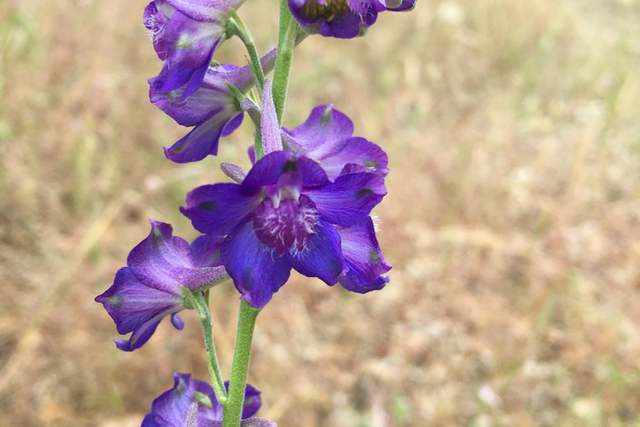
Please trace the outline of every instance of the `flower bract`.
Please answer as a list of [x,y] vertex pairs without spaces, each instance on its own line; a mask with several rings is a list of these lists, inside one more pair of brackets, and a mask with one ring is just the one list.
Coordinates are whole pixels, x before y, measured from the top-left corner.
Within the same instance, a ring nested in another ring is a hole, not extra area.
[[343,38],[347,39],[363,35],[369,27],[375,23],[378,13],[388,10],[393,11],[401,11],[413,9],[417,0],[287,0],[291,13],[305,32],[312,34],[316,33],[326,37]]
[[172,227],[168,224],[151,220],[152,230],[148,237],[135,247],[129,254],[126,267],[122,268],[117,272],[113,285],[95,300],[103,305],[116,324],[119,334],[133,333],[128,340],[115,340],[117,347],[124,351],[132,351],[144,345],[152,335],[163,318],[170,315],[173,325],[178,329],[182,329],[183,324],[177,313],[190,305],[184,292],[205,290],[228,278],[220,259],[221,238],[214,236],[200,236],[190,245],[184,239],[172,235]]
[[[197,420],[197,426],[204,427],[222,427],[222,407],[218,401],[211,385],[203,381],[191,379],[191,374],[173,373],[175,387],[163,393],[153,401],[151,412],[145,416],[141,427],[182,427],[193,423],[193,419]],[[259,391],[247,383],[245,393],[245,399],[242,414],[242,420],[250,418],[258,411],[262,403]],[[228,389],[228,381],[224,384]]]

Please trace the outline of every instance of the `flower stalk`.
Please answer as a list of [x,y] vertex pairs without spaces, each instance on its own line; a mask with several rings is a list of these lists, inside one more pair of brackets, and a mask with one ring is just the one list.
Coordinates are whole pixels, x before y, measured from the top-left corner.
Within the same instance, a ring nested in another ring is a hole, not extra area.
[[251,307],[243,300],[241,300],[238,321],[235,345],[231,373],[228,398],[225,402],[221,402],[223,409],[223,427],[236,427],[240,426],[241,417],[243,409],[246,384],[254,329],[257,316],[261,310]]
[[286,0],[280,0],[280,14],[278,44],[275,68],[273,82],[273,96],[279,125],[282,125],[282,120],[287,93],[294,48],[300,28],[296,20],[292,17]]
[[231,34],[235,35],[240,38],[246,48],[249,55],[249,66],[259,93],[262,96],[264,81],[265,78],[259,55],[252,37],[247,27],[233,8],[229,8],[230,15],[231,17],[227,23],[227,31]]
[[216,396],[221,405],[225,404],[228,398],[217,357],[212,332],[212,320],[210,310],[208,306],[208,294],[206,300],[200,291],[192,292],[185,289],[185,294],[197,312],[202,325],[206,350],[208,354],[207,363],[212,381],[212,385]]

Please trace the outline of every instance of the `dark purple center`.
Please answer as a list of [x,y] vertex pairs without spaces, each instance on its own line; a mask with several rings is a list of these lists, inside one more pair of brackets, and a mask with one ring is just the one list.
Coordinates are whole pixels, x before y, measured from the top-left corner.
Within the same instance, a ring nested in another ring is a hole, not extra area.
[[274,250],[279,254],[284,254],[295,244],[296,251],[303,251],[308,245],[315,232],[318,220],[318,214],[315,204],[306,196],[301,194],[302,186],[302,179],[299,173],[295,172],[282,174],[277,184],[265,188],[264,192],[266,197],[253,212],[253,221],[254,230],[258,239],[268,247]]
[[320,4],[317,0],[307,0],[302,9],[304,15],[311,19],[321,19],[327,22],[331,22],[335,17],[336,15],[343,16],[346,12],[350,10],[349,4],[347,0],[327,0],[324,4]]

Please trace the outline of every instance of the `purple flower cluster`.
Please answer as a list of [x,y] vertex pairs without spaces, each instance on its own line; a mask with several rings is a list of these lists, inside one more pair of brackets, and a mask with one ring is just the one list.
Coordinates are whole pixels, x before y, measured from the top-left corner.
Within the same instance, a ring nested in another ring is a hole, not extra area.
[[[151,220],[151,233],[128,254],[127,265],[117,272],[112,286],[96,298],[112,318],[120,335],[131,334],[128,339],[114,340],[119,350],[132,351],[146,344],[166,316],[179,331],[184,325],[178,314],[182,310],[196,308],[203,324],[211,374],[219,394],[224,392],[211,335],[211,318],[206,298],[208,289],[230,278],[243,301],[240,312],[254,316],[288,280],[292,269],[307,277],[317,277],[331,287],[338,283],[346,290],[360,294],[384,288],[390,279],[386,275],[391,268],[380,251],[372,211],[386,195],[385,177],[389,172],[387,154],[377,144],[355,135],[353,121],[329,104],[315,107],[305,122],[291,129],[282,127],[275,110],[277,102],[281,119],[292,49],[309,33],[336,38],[352,38],[364,34],[381,12],[411,10],[417,0],[288,0],[282,6],[280,56],[275,49],[259,59],[248,31],[235,12],[246,0],[152,0],[144,11],[144,25],[151,32],[153,46],[163,65],[160,74],[148,80],[150,101],[179,124],[193,129],[164,152],[168,159],[177,163],[195,162],[217,154],[220,137],[229,135],[240,126],[247,111],[256,128],[256,149],[249,149],[250,171],[229,163],[221,164],[222,171],[234,181],[200,186],[189,192],[181,212],[202,235],[190,243],[174,235],[171,225]],[[276,427],[271,421],[253,417],[262,404],[259,391],[246,384],[243,404],[241,387],[247,381],[235,376],[231,392],[217,399],[212,386],[187,374],[174,373],[174,387],[156,398],[141,427],[222,427],[223,405],[225,422],[244,427]],[[219,65],[212,59],[217,49],[232,34],[240,37],[250,53],[250,66]],[[248,361],[234,356],[234,373],[237,362],[245,378]],[[262,90],[260,108],[251,90],[256,81]],[[286,72],[276,72],[274,87],[263,77],[275,68]],[[250,348],[250,333],[241,345],[238,355]]]
[[[330,105],[316,107],[305,122],[290,130],[279,128],[271,100],[270,83],[265,84],[262,118],[263,138],[267,153],[248,173],[233,165],[227,165],[237,183],[221,183],[201,186],[191,191],[181,212],[192,221],[194,228],[204,234],[190,245],[181,238],[172,236],[171,225],[153,221],[151,234],[130,252],[126,267],[118,271],[113,286],[96,298],[113,318],[121,334],[133,332],[129,340],[115,340],[121,350],[132,351],[146,343],[164,317],[170,315],[175,328],[182,329],[182,322],[176,314],[183,309],[192,308],[185,293],[204,290],[230,277],[244,300],[254,308],[264,307],[289,278],[291,268],[308,277],[317,277],[330,286],[340,283],[347,290],[358,293],[382,289],[390,279],[384,276],[391,268],[382,255],[376,236],[371,211],[386,194],[384,179],[388,172],[386,154],[380,147],[364,138],[353,136],[353,121]],[[202,144],[195,142],[191,148],[196,153]]]
[[[153,0],[146,8],[144,14],[144,25],[150,32],[154,48],[163,65],[159,75],[148,80],[150,101],[180,124],[193,129],[171,147],[165,148],[165,156],[174,162],[181,163],[199,161],[210,155],[217,155],[219,139],[232,133],[241,124],[243,116],[241,107],[227,84],[231,84],[244,93],[254,85],[249,66],[237,67],[231,64],[221,65],[212,65],[213,55],[227,37],[226,27],[230,17],[229,8],[238,9],[246,0]],[[415,5],[416,0],[287,0],[292,15],[306,33],[338,38],[352,38],[363,34],[376,21],[378,13],[385,11],[400,11],[411,10]],[[271,71],[275,64],[275,49],[262,58],[262,67],[265,74]]]

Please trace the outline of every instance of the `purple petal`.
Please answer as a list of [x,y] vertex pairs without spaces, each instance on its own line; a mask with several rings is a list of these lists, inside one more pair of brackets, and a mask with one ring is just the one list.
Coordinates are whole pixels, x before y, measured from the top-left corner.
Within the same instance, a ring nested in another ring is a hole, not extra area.
[[232,183],[221,183],[217,184],[201,186],[188,193],[185,208],[180,208],[181,212],[192,221],[194,228],[203,233],[218,236],[223,236],[227,234],[238,224],[244,222],[259,203],[261,198],[261,189]]
[[141,427],[164,427],[157,423],[156,423],[153,417],[153,414],[149,413],[150,414],[147,414],[143,420]]
[[150,101],[179,124],[188,127],[199,125],[203,123],[214,116],[222,115],[226,117],[221,121],[226,120],[240,113],[235,107],[233,99],[229,93],[223,92],[217,89],[201,88],[184,101],[177,102],[165,94],[157,93],[150,88],[149,95]]
[[357,173],[339,176],[334,183],[313,189],[305,189],[305,193],[315,203],[321,218],[333,224],[344,226],[353,225],[369,214],[372,208],[380,202],[386,193],[384,178],[376,174],[368,173]]
[[175,10],[174,8],[165,2],[160,0],[156,0],[151,2],[145,9],[143,16],[143,21],[145,26],[150,32],[154,48],[160,60],[164,61],[167,57],[167,44],[165,36],[165,30],[171,16]]
[[175,102],[184,100],[196,91],[202,83],[208,68],[208,61],[201,68],[195,69],[183,66],[167,58],[159,75],[147,80],[152,90],[161,94],[169,94]]
[[160,320],[152,322],[152,320],[133,333],[128,340],[117,339],[113,340],[119,350],[127,352],[131,352],[143,346],[150,338],[154,333],[161,320],[165,315],[157,316]]
[[367,217],[351,227],[336,227],[340,235],[343,256],[349,267],[349,272],[339,281],[346,289],[354,292],[363,293],[373,290],[379,290],[388,282],[387,278],[381,276],[392,268],[384,259],[375,235],[375,228],[371,218]]
[[242,124],[244,116],[244,113],[241,112],[241,113],[237,115],[226,124],[222,132],[221,136],[225,137],[230,135]]
[[262,140],[264,147],[264,155],[274,152],[283,150],[282,141],[280,134],[280,129],[273,100],[271,83],[269,80],[265,80],[263,94],[263,102],[261,126]]
[[221,115],[216,115],[200,125],[197,126],[184,137],[177,142],[170,148],[165,147],[165,156],[170,160],[177,163],[187,163],[201,160],[210,155],[216,155],[220,138],[224,128],[232,118]]
[[294,138],[301,146],[305,147],[304,154],[305,156],[317,161],[321,161],[328,156],[338,152],[343,149],[348,139],[352,136],[354,129],[353,122],[344,114],[337,110],[333,109],[333,105],[325,105],[314,108],[306,121],[289,132],[290,136]]
[[347,291],[363,294],[371,291],[383,289],[390,280],[388,277],[383,276],[379,276],[370,282],[358,273],[349,271],[344,277],[340,279],[340,283]]
[[296,160],[298,172],[302,175],[304,187],[312,187],[326,185],[330,183],[329,179],[324,169],[313,160],[306,157],[300,157]]
[[166,0],[175,8],[191,18],[201,21],[214,22],[222,22],[228,15],[228,8],[231,7],[237,9],[243,4],[245,0]]
[[[261,396],[261,392],[249,384],[246,384],[245,393],[245,397],[241,419],[246,419],[251,417],[257,413],[260,408],[262,404]],[[228,390],[228,382],[225,382],[225,387],[226,385]]]
[[315,234],[308,244],[307,248],[302,251],[298,251],[295,247],[289,252],[293,268],[300,273],[309,277],[318,277],[330,286],[333,285],[347,272],[348,268],[345,263],[340,247],[340,237],[334,225],[322,220],[318,222]]
[[[356,171],[367,171],[379,174],[383,177],[387,175],[389,171],[387,167],[388,162],[388,158],[385,152],[377,145],[363,138],[357,137],[349,138],[342,150],[323,159],[320,164],[326,172],[330,179],[335,179],[341,174],[348,173],[352,173]],[[355,164],[362,167],[355,170],[351,168],[344,169],[349,164]]]
[[163,318],[184,309],[183,298],[177,293],[171,293],[149,287],[144,284],[132,273],[130,268],[124,267],[117,272],[114,284],[106,291],[94,299],[103,305],[116,324],[118,332],[123,335],[133,331],[129,340],[115,340],[119,348],[124,351],[131,351],[140,347],[147,342]]
[[158,76],[148,79],[148,82],[152,90],[157,93],[167,93],[180,88],[181,86],[186,84],[192,76],[195,70],[180,65],[170,60],[166,60],[161,71]]
[[290,171],[291,165],[293,154],[287,151],[278,151],[266,155],[257,162],[249,172],[242,184],[246,186],[261,187],[276,184],[282,174]]
[[290,274],[291,264],[287,255],[279,256],[260,241],[255,234],[252,221],[248,221],[231,232],[227,237],[222,245],[221,256],[225,267],[232,278],[235,286],[242,295],[243,299],[251,306],[255,308],[262,308],[271,300],[273,293],[277,292],[286,282]]
[[223,239],[223,238],[204,235],[197,237],[190,246],[190,250],[189,255],[192,265],[196,267],[217,267],[222,265],[220,258],[220,249]]
[[167,44],[168,52],[167,58],[183,66],[194,69],[199,69],[203,67],[208,67],[211,56],[223,39],[225,31],[224,26],[219,23],[214,23],[198,21],[190,18],[178,10],[172,14],[172,16],[165,29],[165,35]]
[[[190,255],[191,250],[189,244],[181,238],[172,236],[172,227],[168,224],[150,220],[152,227],[150,235],[132,250],[128,257],[127,263],[132,273],[147,286],[176,295],[180,295],[180,285],[192,290],[207,287],[220,282],[227,277],[222,266],[217,266],[204,268],[193,264],[193,259]],[[209,240],[209,244],[214,245],[206,249],[214,252],[220,249],[220,241]],[[204,251],[203,247],[198,251]]]

